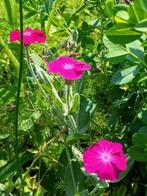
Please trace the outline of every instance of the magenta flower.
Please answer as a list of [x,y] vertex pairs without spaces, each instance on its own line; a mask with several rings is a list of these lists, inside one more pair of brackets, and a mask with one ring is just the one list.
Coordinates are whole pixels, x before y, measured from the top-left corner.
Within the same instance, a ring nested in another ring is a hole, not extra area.
[[47,62],[48,66],[48,71],[54,73],[58,74],[66,80],[75,80],[81,78],[84,71],[92,69],[91,68],[91,66],[83,62],[75,60],[74,58],[65,56],[62,56],[50,62]]
[[89,173],[94,173],[102,180],[107,180],[114,181],[118,179],[121,171],[125,171],[127,167],[126,165],[127,161],[125,156],[123,152],[122,146],[121,144],[116,142],[112,142],[108,140],[102,139],[95,144],[87,148],[85,152],[83,154],[84,169]]
[[[24,44],[28,45],[33,44],[36,42],[40,43],[45,42],[46,38],[45,34],[40,30],[36,29],[34,30],[30,28],[26,28],[23,32],[23,40]],[[10,34],[10,42],[20,41],[20,32],[18,31],[12,31]]]

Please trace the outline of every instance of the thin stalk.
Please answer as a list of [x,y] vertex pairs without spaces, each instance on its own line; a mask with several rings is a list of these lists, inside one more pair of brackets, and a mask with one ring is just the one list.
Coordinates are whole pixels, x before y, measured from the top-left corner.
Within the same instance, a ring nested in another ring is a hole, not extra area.
[[75,121],[73,116],[69,114],[68,113],[68,117],[70,122],[73,129],[73,130],[77,132],[77,125]]
[[67,108],[68,112],[68,115],[67,116],[69,120],[74,131],[77,131],[77,126],[75,121],[73,115],[70,114],[71,106],[71,100],[73,99],[72,90],[72,86],[68,84],[65,86],[65,90],[66,102],[67,106],[68,110]]
[[64,144],[66,152],[66,154],[68,162],[71,175],[71,177],[72,179],[75,192],[76,194],[77,192],[77,190],[76,183],[73,170],[72,163],[70,155],[66,141],[65,135],[64,137],[63,135],[64,139]]
[[132,9],[137,20],[137,22],[139,22],[139,18],[137,14],[133,4],[130,3],[130,5]]
[[[72,90],[72,86],[68,84],[65,87],[66,105],[67,104],[68,111],[67,116],[70,122],[72,128],[74,132],[77,132],[77,126],[73,116],[70,114],[71,106],[71,100],[73,99]],[[77,192],[77,188],[75,179],[73,170],[72,163],[69,150],[68,149],[68,145],[67,145],[65,136],[63,136],[64,138],[64,144],[66,152],[68,162],[70,170],[71,176],[72,179],[75,192],[76,194]],[[78,138],[77,139],[77,145],[79,148],[80,150],[80,144]]]
[[23,188],[22,177],[22,173],[19,157],[19,146],[18,131],[18,127],[19,113],[20,93],[22,77],[23,67],[23,15],[22,4],[22,0],[19,0],[19,4],[20,20],[20,36],[21,40],[20,49],[20,61],[19,70],[18,81],[17,92],[16,103],[16,107],[15,124],[15,129],[14,133],[15,137],[15,151],[17,163],[17,172],[20,178],[21,184],[20,196],[21,195],[23,195]]
[[38,86],[42,92],[45,98],[48,99],[48,97],[41,85],[37,78],[35,73],[31,65],[29,57],[29,53],[28,46],[26,46],[26,53],[27,63],[30,70]]
[[90,196],[94,196],[92,195],[97,192],[98,188],[97,186],[90,192]]
[[[39,159],[38,167],[39,165],[38,173],[38,177],[37,181],[39,182],[40,181],[41,173],[41,169],[40,171],[41,167],[41,159]],[[38,185],[39,187],[39,184]]]
[[66,99],[68,110],[68,115],[70,112],[70,108],[71,110],[70,105],[70,88],[73,88],[69,85],[67,85],[65,86],[66,90]]
[[25,179],[31,171],[34,166],[39,159],[40,159],[41,155],[37,155],[27,170],[23,177],[23,182]]

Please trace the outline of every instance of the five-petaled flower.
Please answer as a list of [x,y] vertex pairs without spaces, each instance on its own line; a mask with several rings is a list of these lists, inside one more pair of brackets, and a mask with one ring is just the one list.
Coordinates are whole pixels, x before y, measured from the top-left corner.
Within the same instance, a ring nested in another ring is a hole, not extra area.
[[[40,30],[36,29],[26,28],[23,32],[23,41],[25,45],[28,45],[36,43],[34,42],[40,43],[45,42],[46,38],[45,33]],[[10,34],[10,42],[20,41],[20,31],[12,31]]]
[[90,65],[80,61],[78,61],[72,57],[62,56],[50,62],[47,62],[48,66],[48,72],[59,74],[60,76],[66,80],[76,80],[81,78],[84,71],[92,69]]
[[95,173],[101,180],[105,180],[114,181],[118,179],[121,171],[125,171],[127,167],[126,162],[127,164],[127,160],[123,152],[123,149],[121,144],[116,142],[112,142],[108,140],[102,139],[95,144],[87,148],[85,152],[83,154],[84,169],[85,169],[87,173]]

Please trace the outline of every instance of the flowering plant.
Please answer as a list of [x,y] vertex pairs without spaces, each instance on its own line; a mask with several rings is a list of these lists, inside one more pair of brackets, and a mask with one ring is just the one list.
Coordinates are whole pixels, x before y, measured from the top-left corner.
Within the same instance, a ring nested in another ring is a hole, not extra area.
[[[74,196],[123,195],[146,195],[147,151],[147,101],[146,97],[147,91],[147,61],[146,57],[147,49],[146,18],[147,14],[145,0],[125,1],[121,0],[121,4],[113,0],[85,0],[52,1],[30,0],[24,1],[8,0],[0,2],[0,7],[5,6],[0,15],[1,30],[0,43],[1,80],[0,84],[1,128],[0,143],[1,147],[0,168],[0,195],[47,195]],[[20,27],[18,22],[20,18]],[[20,9],[20,13],[16,11]]]

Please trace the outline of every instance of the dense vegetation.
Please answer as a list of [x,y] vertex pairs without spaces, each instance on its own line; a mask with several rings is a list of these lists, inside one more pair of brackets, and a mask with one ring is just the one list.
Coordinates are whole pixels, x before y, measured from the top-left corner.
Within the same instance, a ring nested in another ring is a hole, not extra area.
[[[0,7],[0,119],[0,196],[12,195],[39,196],[45,195],[54,196],[138,196],[147,194],[147,122],[147,3],[143,0],[128,1],[108,0],[22,0],[23,12],[23,21],[20,21],[20,1],[14,0],[0,0]],[[127,169],[121,173],[118,179],[112,182],[99,179],[96,175],[87,173],[83,168],[82,152],[89,146],[104,138],[114,142],[122,143],[127,160]],[[57,74],[48,73],[47,63],[60,56],[69,56],[91,65],[91,70],[84,72],[81,78],[72,82],[72,85]],[[21,54],[22,45],[19,41],[10,43],[10,32],[21,28],[39,29],[46,34],[46,39],[45,43],[35,43],[28,46],[23,45],[23,60]],[[21,86],[19,90],[20,67],[23,63]]]

